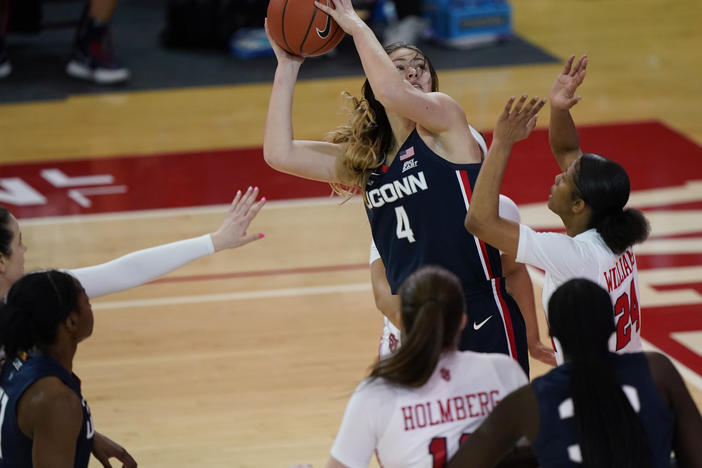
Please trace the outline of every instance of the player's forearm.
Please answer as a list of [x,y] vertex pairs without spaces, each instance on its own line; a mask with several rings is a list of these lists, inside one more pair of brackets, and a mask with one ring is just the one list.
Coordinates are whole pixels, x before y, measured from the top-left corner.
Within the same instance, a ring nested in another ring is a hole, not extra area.
[[214,253],[214,248],[210,235],[208,234],[194,238],[175,242],[137,251],[99,265],[71,270],[67,271],[78,279],[84,288],[88,297],[93,298],[138,286],[158,278],[198,258]]
[[553,153],[561,169],[565,170],[571,160],[567,157],[575,152],[579,152],[579,138],[576,126],[569,110],[560,109],[551,106],[549,129],[549,142]]
[[516,301],[522,314],[526,327],[528,344],[536,343],[540,342],[540,336],[536,314],[533,286],[530,277],[526,268],[523,264],[517,264],[519,267],[510,272],[505,278],[508,291]]
[[287,157],[292,150],[293,136],[292,112],[294,89],[300,64],[292,62],[287,62],[277,67],[271,92],[267,116],[265,125],[263,149],[265,161],[275,169]]
[[390,58],[370,28],[364,22],[355,28],[352,34],[364,71],[377,100],[387,106],[389,101],[395,94],[397,90],[402,88],[402,76],[398,74]]
[[496,227],[499,220],[499,193],[504,173],[513,143],[499,140],[494,140],[488,152],[475,185],[472,197],[465,221],[466,229],[478,237],[483,238],[484,233],[488,233],[491,228]]

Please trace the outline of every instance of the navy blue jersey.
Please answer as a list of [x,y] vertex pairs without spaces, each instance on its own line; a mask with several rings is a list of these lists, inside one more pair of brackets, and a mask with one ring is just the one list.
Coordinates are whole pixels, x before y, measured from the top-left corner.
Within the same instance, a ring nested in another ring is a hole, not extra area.
[[418,268],[425,265],[438,265],[451,271],[461,280],[466,296],[470,323],[465,327],[459,346],[461,350],[505,353],[517,359],[528,374],[528,361],[525,326],[520,312],[515,302],[506,292],[502,276],[500,251],[472,236],[465,228],[464,221],[481,164],[454,164],[434,153],[414,130],[401,147],[391,165],[375,172],[369,178],[365,189],[366,207],[374,242],[385,265],[387,277],[392,292],[396,293],[403,280]]
[[70,373],[55,360],[51,357],[40,355],[33,355],[23,359],[19,357],[7,361],[3,366],[0,378],[0,408],[1,423],[0,468],[32,468],[32,440],[22,433],[17,422],[17,405],[21,396],[33,383],[40,379],[53,376],[58,378],[76,394],[81,400],[83,408],[83,424],[76,442],[75,468],[87,468],[92,449],[94,430],[89,408],[82,396],[80,386],[80,381],[74,374]]
[[[582,465],[576,461],[580,456],[570,391],[570,364],[566,362],[545,375],[534,380],[532,385],[538,401],[540,417],[539,433],[531,447],[542,467],[576,467]],[[652,451],[652,466],[658,468],[670,468],[674,416],[656,390],[650,372],[648,361],[644,353],[630,353],[617,355],[612,353],[610,358],[615,370],[615,374],[629,400],[639,402],[632,405],[642,420]]]

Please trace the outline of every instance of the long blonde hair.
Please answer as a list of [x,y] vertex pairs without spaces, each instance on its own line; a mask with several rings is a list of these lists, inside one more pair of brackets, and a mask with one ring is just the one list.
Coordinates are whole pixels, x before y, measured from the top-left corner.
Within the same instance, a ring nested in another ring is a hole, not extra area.
[[[327,135],[327,141],[345,146],[344,156],[338,160],[337,173],[349,175],[352,186],[336,183],[330,184],[336,193],[346,197],[357,193],[362,192],[372,171],[383,165],[387,154],[396,144],[395,139],[385,109],[375,96],[367,78],[362,87],[363,97],[359,99],[346,92],[344,94],[350,105],[351,109],[347,123],[336,128]],[[434,68],[430,61],[421,50],[414,46],[399,42],[385,46],[385,51],[389,54],[396,50],[404,48],[415,51],[425,59],[432,79],[432,91],[438,90],[438,77]]]

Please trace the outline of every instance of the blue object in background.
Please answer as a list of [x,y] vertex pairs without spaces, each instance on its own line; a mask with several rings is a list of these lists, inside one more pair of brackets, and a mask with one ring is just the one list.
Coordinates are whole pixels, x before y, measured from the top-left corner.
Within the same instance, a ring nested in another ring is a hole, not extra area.
[[423,0],[423,15],[431,22],[431,36],[433,40],[448,46],[463,48],[474,47],[494,42],[512,36],[512,23],[511,8],[507,0]]
[[262,56],[270,55],[274,54],[273,50],[263,28],[242,28],[233,35],[230,41],[230,47],[233,54],[239,58],[245,59]]

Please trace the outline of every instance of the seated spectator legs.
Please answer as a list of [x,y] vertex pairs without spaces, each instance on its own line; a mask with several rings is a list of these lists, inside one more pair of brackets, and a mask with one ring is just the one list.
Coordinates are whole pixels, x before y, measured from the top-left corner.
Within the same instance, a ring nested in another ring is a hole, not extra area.
[[125,67],[114,57],[109,27],[110,22],[118,0],[91,0],[87,14],[83,17],[77,30],[71,61],[67,64],[66,73],[73,77],[95,81],[100,84],[112,84],[126,81],[129,77],[129,70]]

